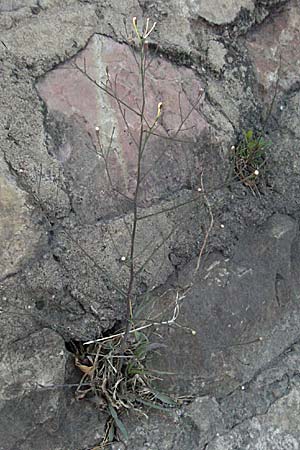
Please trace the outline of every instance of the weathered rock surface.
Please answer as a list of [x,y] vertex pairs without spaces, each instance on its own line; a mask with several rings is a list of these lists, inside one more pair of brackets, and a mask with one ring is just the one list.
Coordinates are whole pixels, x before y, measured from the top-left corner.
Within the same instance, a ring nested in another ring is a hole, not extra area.
[[[264,226],[241,237],[231,257],[226,259],[220,255],[210,255],[201,273],[199,282],[195,282],[182,303],[180,318],[180,325],[196,331],[196,336],[184,329],[180,330],[176,329],[169,330],[164,340],[167,345],[167,351],[163,353],[160,363],[163,369],[177,374],[173,379],[173,389],[180,390],[182,394],[192,390],[196,395],[214,391],[216,396],[223,395],[252,378],[257,370],[284,351],[291,341],[296,341],[299,333],[299,283],[298,226],[296,222],[287,216],[275,215]],[[179,280],[181,287],[187,284],[189,273],[193,272],[194,265],[184,268]],[[289,330],[289,338],[285,337],[287,326]]]
[[[0,5],[0,210],[0,335],[1,339],[0,450],[74,450],[90,448],[100,442],[106,420],[91,404],[74,402],[71,390],[57,387],[72,381],[64,343],[72,338],[86,340],[98,336],[125,316],[122,295],[128,280],[129,231],[136,170],[136,154],[133,143],[138,122],[133,114],[126,115],[131,137],[122,119],[120,110],[74,67],[75,62],[98,82],[106,81],[106,65],[112,80],[118,79],[120,92],[135,109],[140,98],[134,58],[124,38],[124,18],[130,26],[131,16],[159,21],[148,46],[150,54],[156,49],[147,84],[149,121],[156,115],[158,101],[164,102],[164,114],[158,132],[173,135],[183,116],[190,115],[177,137],[184,143],[151,137],[142,169],[147,176],[141,190],[139,213],[144,217],[139,223],[136,248],[138,272],[135,293],[180,286],[189,281],[210,220],[205,204],[208,200],[215,218],[207,249],[209,253],[181,308],[180,323],[196,331],[196,336],[181,329],[169,330],[165,337],[169,350],[157,364],[177,372],[168,382],[168,389],[196,395],[193,402],[166,416],[156,412],[147,422],[129,417],[130,450],[198,449],[298,449],[300,445],[299,398],[299,261],[300,257],[299,224],[300,175],[299,138],[299,5],[297,0],[160,1],[54,0],[1,0]],[[256,196],[242,184],[224,185],[229,170],[228,149],[239,139],[242,129],[264,130],[270,141],[266,175]],[[97,144],[96,125],[103,145],[108,146],[113,128],[112,151],[107,161],[114,183],[110,184],[103,159],[95,152]],[[202,171],[207,200],[199,191]],[[55,385],[55,389],[41,389],[38,384]],[[158,158],[156,168],[147,172]]]
[[251,0],[231,0],[226,2],[219,0],[215,1],[213,4],[208,0],[201,0],[198,2],[192,0],[188,2],[191,17],[195,15],[204,19],[210,23],[217,25],[221,25],[228,24],[234,21],[242,10],[253,12],[254,8],[254,2]]
[[[54,332],[44,329],[12,344],[1,357],[0,368],[1,368],[0,415],[0,450],[14,450],[18,448],[29,449],[38,448],[57,449],[63,447],[73,449],[78,449],[78,439],[85,439],[87,444],[92,443],[100,437],[101,424],[98,423],[98,416],[92,407],[85,405],[85,417],[79,417],[79,411],[83,412],[82,407],[75,405],[70,395],[65,396],[63,387],[65,380],[66,352],[62,338]],[[41,386],[46,386],[45,390]]]
[[281,13],[267,19],[263,27],[259,27],[250,33],[246,38],[246,44],[249,50],[250,56],[253,61],[262,95],[270,102],[275,94],[275,88],[277,97],[281,94],[290,90],[299,80],[299,53],[297,48],[299,44],[299,30],[298,26],[299,20],[299,5],[297,1],[290,1],[283,9]]
[[22,264],[23,258],[27,262],[34,256],[34,251],[39,244],[41,236],[41,228],[33,220],[31,208],[27,203],[28,197],[16,184],[15,180],[10,176],[8,171],[4,171],[5,163],[1,165],[0,182],[0,190],[1,194],[0,201],[1,214],[0,223],[0,230],[1,260],[0,264],[1,278],[3,280],[7,277],[13,275],[19,271]]
[[129,447],[135,450],[152,448],[156,450],[173,448],[177,445],[184,450],[209,448],[210,450],[253,449],[266,449],[277,450],[286,448],[299,449],[299,420],[298,416],[299,398],[299,344],[295,344],[286,349],[283,353],[270,364],[266,365],[250,382],[240,386],[224,397],[215,398],[211,396],[204,396],[196,399],[189,405],[176,412],[171,412],[166,416],[154,415],[149,422],[139,423],[137,427],[132,426],[132,432]]
[[[76,58],[52,71],[37,86],[38,92],[47,105],[47,120],[46,124],[49,134],[49,152],[63,164],[67,184],[72,194],[72,206],[74,211],[85,222],[92,222],[126,212],[131,209],[130,201],[133,197],[137,167],[137,148],[139,124],[139,116],[137,112],[141,107],[141,89],[136,57],[128,45],[120,44],[109,38],[95,35],[84,50]],[[150,125],[156,118],[158,101],[163,102],[163,119],[155,130],[156,136],[151,136],[143,160],[139,203],[141,207],[151,204],[169,193],[176,192],[186,186],[195,186],[199,181],[201,166],[201,142],[207,142],[208,122],[200,115],[204,99],[203,86],[192,70],[185,68],[179,68],[159,57],[154,57],[147,73],[145,89],[147,93],[145,116]],[[115,95],[121,98],[123,103],[119,105],[113,98],[100,88],[107,85]],[[170,141],[170,137],[175,136],[180,140],[190,140],[190,144]],[[96,125],[99,129],[102,151],[97,141]],[[126,112],[125,122],[122,116],[124,108]],[[164,141],[156,135],[164,136]],[[159,161],[153,169],[154,162]],[[180,123],[186,118],[184,125]]]

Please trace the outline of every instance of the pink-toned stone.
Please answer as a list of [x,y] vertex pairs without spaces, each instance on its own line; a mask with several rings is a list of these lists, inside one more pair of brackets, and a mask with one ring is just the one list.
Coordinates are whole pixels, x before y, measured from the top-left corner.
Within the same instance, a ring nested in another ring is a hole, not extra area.
[[[46,103],[49,112],[54,117],[58,115],[74,127],[74,132],[63,137],[63,142],[55,151],[56,156],[74,176],[73,191],[75,197],[79,182],[82,193],[87,171],[90,188],[85,187],[85,191],[97,190],[97,206],[93,206],[101,215],[112,199],[103,159],[89,150],[99,148],[95,127],[100,127],[99,139],[105,153],[111,145],[107,160],[110,174],[114,187],[130,198],[134,196],[137,168],[137,147],[134,142],[139,140],[140,116],[122,105],[122,111],[125,111],[126,125],[118,104],[115,99],[105,93],[75,67],[85,68],[90,78],[103,86],[107,81],[107,67],[110,85],[120,99],[136,111],[140,111],[142,97],[138,66],[131,48],[127,45],[117,43],[111,39],[95,35],[84,50],[74,59],[52,71],[38,83],[38,91]],[[195,142],[205,136],[209,125],[201,114],[201,107],[204,100],[201,83],[192,70],[174,65],[162,58],[149,56],[149,64],[145,86],[146,98],[145,117],[150,125],[156,118],[158,102],[163,102],[163,113],[155,132],[162,135],[188,141],[188,143],[176,142],[151,136],[143,156],[142,173],[145,177],[141,186],[140,200],[142,204],[148,203],[171,191],[175,191],[191,183],[191,172],[195,178],[199,172],[199,156],[195,150]],[[111,139],[113,129],[115,134]]]
[[249,33],[247,40],[247,45],[252,60],[257,73],[258,80],[263,89],[263,94],[269,102],[274,94],[278,77],[278,91],[289,89],[295,83],[300,81],[300,9],[298,0],[293,0],[286,5],[284,10],[279,15],[274,15],[253,32]]

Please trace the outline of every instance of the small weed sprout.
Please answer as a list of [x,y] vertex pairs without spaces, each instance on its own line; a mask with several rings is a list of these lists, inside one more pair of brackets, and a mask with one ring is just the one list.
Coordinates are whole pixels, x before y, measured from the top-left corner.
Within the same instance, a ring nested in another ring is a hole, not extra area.
[[255,135],[252,129],[247,131],[243,131],[243,140],[236,146],[231,146],[231,153],[235,174],[240,181],[245,185],[251,188],[257,187],[260,178],[261,178],[266,161],[267,156],[266,151],[270,144],[260,135]]

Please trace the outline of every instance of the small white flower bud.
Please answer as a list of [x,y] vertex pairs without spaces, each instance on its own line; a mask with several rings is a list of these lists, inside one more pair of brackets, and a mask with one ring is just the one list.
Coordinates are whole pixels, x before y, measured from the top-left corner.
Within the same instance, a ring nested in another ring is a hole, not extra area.
[[254,175],[257,176],[259,175],[259,171],[257,168],[254,172]]

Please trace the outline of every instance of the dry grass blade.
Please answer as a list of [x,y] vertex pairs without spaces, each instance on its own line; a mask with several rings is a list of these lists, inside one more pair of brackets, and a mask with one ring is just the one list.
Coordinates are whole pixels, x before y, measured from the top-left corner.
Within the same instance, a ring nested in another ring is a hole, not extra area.
[[[134,411],[145,415],[141,409],[146,406],[156,409],[164,410],[178,406],[177,400],[163,393],[157,392],[154,386],[154,381],[158,379],[156,374],[147,368],[147,359],[150,353],[164,345],[159,343],[151,344],[149,338],[143,331],[132,332],[126,342],[125,350],[121,350],[122,336],[114,336],[108,340],[91,344],[84,349],[84,354],[75,356],[75,364],[83,373],[82,379],[76,391],[76,397],[80,400],[88,396],[96,398],[96,403],[100,409],[108,413],[109,420],[104,438],[100,448],[115,439],[117,434],[121,437],[127,439],[128,435],[122,417],[126,411]],[[171,321],[176,319],[178,312],[177,303]]]

